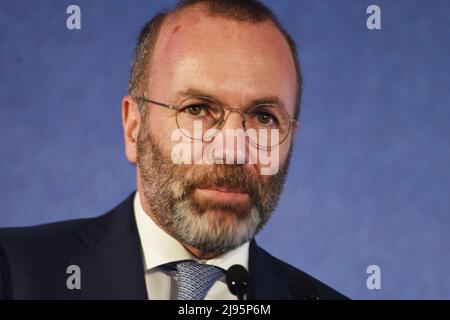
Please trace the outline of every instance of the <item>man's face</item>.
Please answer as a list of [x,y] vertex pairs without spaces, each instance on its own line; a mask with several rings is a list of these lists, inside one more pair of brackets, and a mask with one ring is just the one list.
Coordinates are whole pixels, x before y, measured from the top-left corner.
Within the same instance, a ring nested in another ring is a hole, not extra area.
[[[285,142],[279,146],[279,170],[277,174],[269,176],[260,175],[261,163],[245,164],[174,164],[171,158],[171,151],[176,143],[171,140],[172,133],[177,129],[175,111],[148,104],[146,117],[141,120],[137,142],[138,187],[143,195],[144,206],[164,229],[181,242],[207,252],[222,253],[237,247],[254,236],[268,220],[277,203],[285,178],[291,149],[293,129]],[[296,78],[294,62],[287,43],[279,31],[269,22],[254,24],[238,22],[222,18],[211,17],[193,9],[169,20],[162,28],[156,44],[151,63],[150,87],[146,91],[146,98],[176,105],[183,99],[178,93],[194,90],[210,96],[224,104],[245,111],[252,101],[276,97],[282,102],[287,113],[293,117],[296,94]],[[252,146],[247,143],[243,146],[224,147],[224,155],[237,159],[247,155]],[[239,113],[233,112],[227,118],[221,130],[242,128],[242,119]],[[203,147],[212,142],[202,142]]]

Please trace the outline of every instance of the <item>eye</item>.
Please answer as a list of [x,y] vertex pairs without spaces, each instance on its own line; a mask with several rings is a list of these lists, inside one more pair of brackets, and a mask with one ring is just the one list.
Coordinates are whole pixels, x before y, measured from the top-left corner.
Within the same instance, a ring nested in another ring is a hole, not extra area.
[[184,111],[185,111],[190,114],[188,115],[199,117],[197,116],[207,115],[209,110],[209,106],[206,104],[192,104],[185,107]]
[[257,112],[256,113],[256,119],[257,119],[259,123],[266,125],[276,123],[276,118],[272,115],[269,113],[263,111],[259,111]]

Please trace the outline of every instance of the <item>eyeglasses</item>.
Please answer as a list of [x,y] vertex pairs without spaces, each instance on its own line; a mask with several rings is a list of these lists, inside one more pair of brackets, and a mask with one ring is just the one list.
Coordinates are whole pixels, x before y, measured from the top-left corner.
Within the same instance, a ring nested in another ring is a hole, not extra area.
[[[236,112],[240,114],[243,119],[242,124],[249,142],[260,148],[264,148],[268,149],[278,146],[286,140],[292,128],[298,121],[294,118],[290,117],[282,107],[274,104],[260,104],[250,108],[247,112],[236,108],[226,107],[211,98],[202,96],[191,96],[186,98],[178,105],[167,104],[141,97],[133,97],[133,99],[167,108],[176,111],[176,123],[181,132],[187,137],[193,140],[209,141],[222,127],[231,112]],[[195,123],[201,122],[202,127],[205,131],[204,134],[199,135],[195,133]],[[215,128],[219,130],[207,130]],[[277,134],[271,135],[276,132]]]

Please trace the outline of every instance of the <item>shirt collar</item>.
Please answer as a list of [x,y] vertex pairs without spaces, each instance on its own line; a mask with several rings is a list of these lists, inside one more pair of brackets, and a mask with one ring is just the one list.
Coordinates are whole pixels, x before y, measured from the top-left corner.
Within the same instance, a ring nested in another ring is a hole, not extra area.
[[198,262],[216,266],[226,270],[231,266],[235,264],[240,264],[248,270],[249,242],[248,241],[239,247],[218,256],[212,259],[204,260],[200,260],[194,256],[182,245],[174,238],[158,226],[145,212],[141,204],[139,194],[137,191],[134,198],[134,211],[144,259],[145,270],[149,270],[159,266],[165,264],[181,260],[194,260]]

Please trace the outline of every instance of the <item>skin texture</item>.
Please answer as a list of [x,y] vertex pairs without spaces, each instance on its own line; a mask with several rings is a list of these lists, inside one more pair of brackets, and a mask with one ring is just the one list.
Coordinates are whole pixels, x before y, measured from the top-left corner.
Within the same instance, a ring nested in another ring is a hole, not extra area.
[[[184,10],[170,17],[165,21],[157,40],[151,63],[150,85],[146,90],[146,98],[177,105],[181,100],[176,93],[189,89],[196,89],[211,95],[217,100],[228,106],[245,110],[253,100],[276,96],[283,104],[285,109],[292,118],[294,112],[296,88],[295,66],[287,42],[273,24],[269,22],[254,24],[209,16],[200,6]],[[124,96],[122,103],[122,114],[126,155],[131,164],[136,164],[138,160],[138,138],[141,127],[146,127],[162,153],[169,156],[174,143],[170,138],[172,133],[177,127],[174,116],[174,111],[150,105],[146,118],[142,119],[136,102],[130,96]],[[231,203],[235,202],[244,205],[249,196],[236,190],[214,190],[197,188],[194,196],[209,201],[220,199]],[[137,187],[144,210],[158,225],[170,233],[158,220],[148,205],[143,188],[142,174],[137,166]],[[286,141],[279,146],[280,168],[287,162],[293,139],[298,127],[294,127]],[[251,176],[257,176],[263,183],[270,184],[270,176],[260,176],[260,163],[242,165],[244,171]],[[242,128],[242,117],[237,113],[231,113],[227,118],[221,130]],[[216,256],[218,252],[208,252],[184,243],[183,244],[190,252],[201,259],[207,259]],[[224,154],[230,153],[235,159],[247,156],[249,148],[248,144],[241,149],[224,150]],[[226,223],[227,215],[223,214],[220,218]]]

